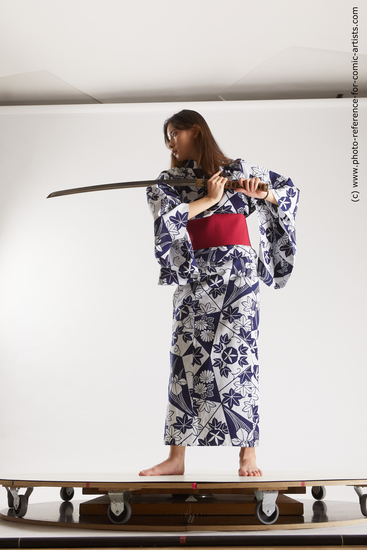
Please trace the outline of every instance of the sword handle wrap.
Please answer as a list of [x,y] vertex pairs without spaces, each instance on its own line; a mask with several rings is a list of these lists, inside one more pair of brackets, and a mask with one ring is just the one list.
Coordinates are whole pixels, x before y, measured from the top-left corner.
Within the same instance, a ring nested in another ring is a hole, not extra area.
[[[227,189],[235,189],[240,187],[238,184],[238,180],[228,180],[224,187]],[[204,177],[202,178],[198,178],[197,181],[197,186],[200,187],[206,187],[206,181]],[[268,185],[264,183],[261,183],[258,185],[258,189],[265,192],[268,191]]]

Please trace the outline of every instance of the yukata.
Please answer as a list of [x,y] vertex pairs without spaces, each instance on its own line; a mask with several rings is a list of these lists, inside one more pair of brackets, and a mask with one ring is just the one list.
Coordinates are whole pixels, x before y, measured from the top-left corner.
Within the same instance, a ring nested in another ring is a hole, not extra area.
[[230,181],[258,176],[272,190],[279,204],[275,205],[265,200],[254,199],[234,190],[226,190],[220,202],[192,219],[197,219],[218,214],[241,214],[247,217],[256,210],[258,216],[261,239],[259,256],[251,246],[232,245],[193,250],[187,228],[189,203],[204,196],[204,189],[194,186],[174,187],[169,184],[170,178],[197,178],[200,174],[198,164],[190,159],[183,168],[172,168],[161,173],[157,179],[165,181],[147,188],[147,199],[154,218],[155,254],[160,266],[159,285],[177,285],[173,299],[173,322],[169,392],[164,438],[165,445],[192,446],[217,446],[221,445],[253,447],[259,444],[259,373],[257,344],[259,320],[259,280],[276,289],[284,287],[292,272],[296,250],[295,235],[295,221],[299,192],[291,180],[259,166],[238,159],[220,169]]

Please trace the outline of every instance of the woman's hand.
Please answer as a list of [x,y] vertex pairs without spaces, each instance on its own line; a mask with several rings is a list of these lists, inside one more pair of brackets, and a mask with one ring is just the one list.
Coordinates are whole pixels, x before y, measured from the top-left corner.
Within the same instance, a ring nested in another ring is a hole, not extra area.
[[222,199],[224,191],[224,187],[228,180],[228,178],[220,176],[221,171],[216,172],[207,182],[207,197],[213,200],[213,204],[218,203]]
[[260,178],[256,177],[251,178],[247,179],[239,178],[239,187],[235,189],[235,191],[244,193],[246,195],[258,199],[265,199],[270,202],[274,204],[278,204],[278,203],[271,190],[265,191],[261,191],[258,187],[261,182]]
[[194,217],[215,205],[222,199],[225,185],[228,180],[227,178],[220,176],[221,171],[217,171],[207,182],[207,194],[203,197],[193,202],[189,203],[189,207],[188,220]]

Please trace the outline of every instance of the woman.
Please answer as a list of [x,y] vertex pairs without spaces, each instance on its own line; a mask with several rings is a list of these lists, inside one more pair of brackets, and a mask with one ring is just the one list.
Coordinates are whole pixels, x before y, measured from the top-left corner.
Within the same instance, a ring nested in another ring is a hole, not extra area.
[[[217,145],[205,120],[196,111],[184,110],[167,119],[164,125],[165,142],[171,151],[171,169],[160,173],[158,184],[147,189],[148,202],[154,215],[155,233],[155,253],[161,267],[159,284],[178,284],[174,297],[173,327],[169,397],[165,430],[165,444],[171,446],[168,460],[144,471],[139,475],[180,475],[184,473],[185,446],[204,445],[231,445],[240,447],[240,476],[258,476],[263,474],[256,464],[255,448],[259,439],[257,342],[259,315],[259,279],[278,289],[286,284],[293,268],[295,249],[294,221],[299,193],[289,179],[240,159],[232,160],[226,157]],[[250,245],[245,219],[256,210],[260,225],[261,241],[259,257]],[[207,176],[207,190],[195,186],[173,187],[168,180],[174,178],[195,178]],[[236,189],[225,189],[228,180],[239,180]],[[262,183],[268,184],[267,191],[261,190]]]

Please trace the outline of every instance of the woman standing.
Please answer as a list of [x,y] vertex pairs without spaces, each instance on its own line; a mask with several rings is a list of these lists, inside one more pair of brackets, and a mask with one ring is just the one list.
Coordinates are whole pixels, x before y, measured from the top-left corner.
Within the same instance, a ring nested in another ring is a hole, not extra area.
[[[184,473],[185,446],[210,446],[227,445],[240,447],[240,462],[239,475],[263,475],[256,463],[255,449],[259,439],[258,388],[259,374],[257,344],[259,316],[259,279],[276,288],[284,287],[292,271],[295,253],[295,217],[299,193],[290,179],[240,159],[234,160],[227,158],[218,147],[205,120],[196,111],[182,110],[164,123],[164,138],[171,151],[171,169],[161,173],[158,179],[164,181],[147,189],[148,202],[154,217],[155,235],[155,253],[161,267],[159,284],[178,285],[174,295],[173,325],[169,395],[165,429],[165,444],[171,446],[168,459],[139,475],[179,475]],[[259,258],[251,245],[247,234],[246,218],[256,210],[258,216],[261,238]],[[207,190],[194,186],[175,187],[169,184],[171,178],[195,179],[203,174],[208,178]],[[238,188],[225,189],[228,180],[238,180]],[[267,191],[261,190],[262,183],[268,184]]]

